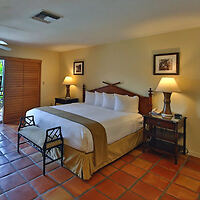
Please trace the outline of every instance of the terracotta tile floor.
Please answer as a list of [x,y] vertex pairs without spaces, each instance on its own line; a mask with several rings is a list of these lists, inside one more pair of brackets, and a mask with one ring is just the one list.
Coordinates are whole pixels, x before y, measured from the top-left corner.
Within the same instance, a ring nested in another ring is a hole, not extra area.
[[71,172],[55,163],[48,166],[46,176],[42,176],[42,159],[41,155],[28,145],[22,145],[21,154],[16,153],[16,149],[17,133],[16,135],[17,126],[0,124],[0,200],[27,200],[31,199],[52,200],[110,200],[114,199],[121,200],[142,200],[146,199],[152,200],[156,199],[161,200],[195,200],[200,199],[200,159],[194,157],[180,155],[178,165],[174,165],[172,158],[160,155],[152,152],[142,153],[141,148],[137,148],[120,159],[107,166],[95,173],[91,179],[87,181],[83,181]]

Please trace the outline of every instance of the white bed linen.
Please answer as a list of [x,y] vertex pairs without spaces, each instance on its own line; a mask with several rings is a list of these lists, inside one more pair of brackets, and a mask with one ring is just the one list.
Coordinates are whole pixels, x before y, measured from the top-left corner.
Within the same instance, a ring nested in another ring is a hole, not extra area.
[[[103,125],[106,130],[107,140],[108,144],[111,144],[116,141],[140,129],[142,126],[143,116],[137,113],[130,113],[120,112],[92,105],[88,105],[84,103],[75,103],[73,104],[68,104],[55,106],[51,106],[54,108],[80,115],[93,120],[99,122]],[[89,130],[89,129],[80,124],[71,121],[48,113],[35,108],[27,111],[26,115],[34,115],[36,124],[41,128],[46,129],[58,126],[61,126],[63,138],[64,138],[64,143],[74,148],[87,153],[93,151],[93,142],[92,135]]]

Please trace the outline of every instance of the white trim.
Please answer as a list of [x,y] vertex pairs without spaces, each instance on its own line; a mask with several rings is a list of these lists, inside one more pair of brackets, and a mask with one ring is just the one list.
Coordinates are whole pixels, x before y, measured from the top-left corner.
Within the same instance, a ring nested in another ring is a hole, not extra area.
[[200,152],[197,152],[189,151],[189,155],[190,155],[200,158]]

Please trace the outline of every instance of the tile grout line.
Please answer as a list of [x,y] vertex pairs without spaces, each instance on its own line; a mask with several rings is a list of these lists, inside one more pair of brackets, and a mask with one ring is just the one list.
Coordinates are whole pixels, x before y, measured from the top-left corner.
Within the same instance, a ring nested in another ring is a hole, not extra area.
[[[27,182],[27,180],[20,171],[21,170],[26,168],[26,167],[19,170],[14,166],[12,162],[10,162],[10,164],[16,171],[19,175],[23,177],[23,178],[26,182],[23,184],[18,185],[17,187],[13,188],[10,190],[6,191],[6,193],[20,186],[27,184],[29,184],[29,185],[36,193],[38,196],[38,192],[34,189],[36,188],[33,188],[30,184],[28,180]],[[30,165],[31,166],[26,166],[28,167],[32,166]]]
[[[7,190],[5,193],[4,190],[0,187],[2,191],[2,194],[0,195],[5,195],[8,200],[9,200],[7,193]],[[6,163],[2,164],[2,165],[10,163],[10,161],[6,158],[8,161],[8,163]],[[6,141],[7,140],[9,140],[5,137],[4,135]],[[0,134],[2,134],[3,136],[2,131]],[[3,156],[5,157],[4,154]],[[9,173],[8,175],[10,175]],[[2,141],[3,141],[3,140],[2,139]],[[1,151],[1,153],[2,153],[2,152]],[[12,165],[12,167],[13,167],[13,166]],[[15,168],[14,167],[14,169],[15,169]],[[4,177],[4,176],[3,175],[3,177]],[[1,178],[2,178],[2,177],[1,176]]]
[[[34,188],[30,182],[39,177],[41,176],[36,177],[30,181],[25,178],[21,172],[19,171],[32,166],[27,166],[19,170],[16,168],[15,168],[13,164],[12,165],[18,174],[19,174],[23,177],[25,181],[27,180],[27,182],[18,186],[16,187],[18,187],[27,183],[35,190],[37,195],[38,194],[40,195],[37,196],[41,197],[41,194],[39,194],[36,189]],[[23,152],[23,157],[20,157],[13,160],[12,161],[8,160],[8,163],[10,163],[14,161],[18,160],[25,157],[28,157],[33,163],[34,164],[41,169],[39,165],[38,164],[39,162],[36,163],[30,156],[31,155],[35,153],[32,153],[28,154]],[[51,190],[52,190],[57,187],[60,186],[64,189],[74,197],[68,190],[61,185],[73,178],[72,176],[70,179],[68,179],[61,184],[59,184],[54,178],[52,179],[57,183],[58,183],[55,187],[51,188],[43,193],[42,194],[44,194]],[[107,175],[106,177],[103,175],[105,178],[94,186],[87,190],[79,196],[76,198],[80,197],[89,191],[94,188],[107,197],[107,196],[96,188],[95,187],[106,179],[109,179]],[[6,139],[12,143],[16,148],[16,145],[10,138],[6,136],[8,135],[2,134],[5,135]],[[140,155],[136,156],[135,157],[135,158],[129,162],[125,161],[123,161],[127,163],[126,164],[131,162],[139,156]],[[57,169],[58,168],[56,168],[49,171],[48,174],[49,176],[49,173]],[[116,171],[111,174],[110,173],[110,177],[113,173],[117,172]],[[23,151],[24,147],[23,149],[19,149],[22,151]],[[16,152],[14,151],[13,151],[9,153]],[[119,170],[118,167],[117,170]],[[51,178],[52,178],[52,177],[50,174]],[[7,192],[11,190],[6,191]],[[113,167],[115,168],[114,165]],[[110,199],[109,196],[108,198]],[[25,148],[27,148],[26,146]]]
[[[176,173],[167,186],[163,192],[160,196],[158,200],[162,200],[161,199],[164,195],[165,193],[168,194],[167,191],[169,188],[174,182],[174,181],[178,175],[179,173],[185,165],[188,160],[188,156],[187,158],[179,168],[176,172]],[[174,195],[169,194],[172,196]]]
[[[142,178],[149,173],[151,169],[157,165],[162,158],[161,158],[151,166],[140,178],[135,177],[138,179],[134,182],[136,183],[132,183],[134,184],[126,191],[131,191],[132,188],[140,181],[141,181]],[[121,194],[117,199],[118,200],[125,194],[125,192]],[[140,195],[136,193],[137,195],[142,196]],[[144,198],[143,196],[142,198]]]
[[[12,163],[9,163],[16,171],[12,173],[11,174],[15,173],[19,174],[21,176],[22,176],[22,178],[24,179],[25,183],[23,183],[15,187],[4,192],[4,193],[8,194],[7,193],[19,187],[28,183],[24,177],[24,175],[23,177],[21,173],[20,174],[20,169],[19,171]],[[9,198],[8,197],[8,199],[9,199]],[[9,174],[9,175],[10,175],[10,174]]]
[[[23,157],[20,157],[11,161],[7,160],[10,161],[7,163],[11,164],[11,165],[16,171],[13,173],[17,173],[21,175],[26,182],[17,186],[17,187],[11,189],[6,191],[6,192],[3,193],[6,194],[7,199],[8,197],[7,192],[8,192],[21,186],[27,184],[36,192],[37,196],[36,198],[39,197],[43,199],[40,193],[32,186],[31,181],[38,178],[39,177],[41,176],[38,176],[31,180],[30,181],[24,177],[22,173],[19,171],[22,170],[31,166],[35,164],[37,164],[34,160],[29,157],[31,155],[35,153],[33,153],[27,154],[23,152]],[[14,161],[18,160],[22,158],[24,158],[27,157],[34,163],[31,165],[30,165],[18,170],[12,163]],[[16,148],[16,144],[12,141],[6,138],[8,140],[13,144],[15,145]],[[55,169],[48,171],[50,172],[58,168],[55,168]],[[20,147],[20,151],[23,151],[24,147],[22,150]],[[42,169],[37,165],[36,166],[40,168],[38,169]],[[15,152],[16,151],[13,151],[9,153]],[[30,144],[29,146],[31,146]],[[25,148],[27,148],[26,146]],[[56,185],[55,187],[57,187]],[[52,187],[51,189],[53,189]],[[56,182],[57,184],[57,181]]]
[[[115,171],[109,175],[108,176],[104,176],[105,175],[100,172],[98,172],[105,177],[105,178],[99,182],[95,185],[91,187],[91,188],[87,190],[77,197],[75,198],[79,198],[83,196],[84,194],[93,189],[95,189],[99,192],[105,196],[110,199],[110,197],[109,197],[100,191],[96,188],[95,187],[99,184],[107,179],[108,179],[115,183],[115,181],[111,179],[110,178],[111,175],[118,171],[122,171],[120,169],[115,167],[118,170],[116,171]],[[130,163],[142,154],[142,153],[134,157],[134,159],[128,162],[126,161],[123,161],[127,163],[125,164],[132,164]],[[61,184],[60,184],[62,188],[64,188],[67,192],[71,194],[68,190],[67,190],[61,185],[73,178],[72,176],[71,178],[65,181]],[[125,192],[129,190],[122,185],[118,183],[115,184],[122,186],[125,190]],[[43,193],[41,194],[44,194],[58,186],[59,185],[55,186],[54,188],[51,188]],[[51,172],[57,169],[54,169],[49,172]],[[121,168],[124,166],[119,167]],[[135,178],[137,177],[132,176]],[[149,171],[151,169],[150,167]],[[52,177],[51,174],[50,176]],[[128,175],[130,175],[129,173]],[[55,180],[54,178],[53,180]]]
[[[74,175],[70,178],[64,181],[65,182],[58,183],[55,178],[51,175],[48,173],[51,172],[52,172],[56,170],[58,168],[56,168],[52,170],[47,173],[48,175],[49,177],[50,175],[50,178],[54,180],[57,184],[57,185],[53,187],[42,193],[42,195],[49,192],[50,191],[54,189],[59,186],[61,187],[74,198],[75,198],[73,194],[70,193],[72,192],[70,192],[62,185],[72,179],[72,178],[76,176]],[[42,174],[41,176],[43,176]]]
[[[107,179],[108,179],[115,183],[115,182],[108,177],[110,176],[116,172],[120,170],[120,169],[113,166],[111,165],[113,164],[109,165],[113,167],[113,168],[118,169],[109,175],[107,176],[106,176],[100,172],[101,170],[100,168],[97,172],[101,174],[103,177],[104,175],[104,179],[103,179],[99,182],[93,186],[89,189],[87,190],[77,197],[78,198],[80,198],[81,197],[89,191],[93,189],[97,190],[97,191],[109,199],[112,199],[105,194],[96,188],[97,184],[98,185]],[[123,160],[126,164],[128,164],[138,157],[140,155],[136,156],[134,156],[136,157],[132,160],[128,162]],[[121,184],[116,183],[117,184],[121,186]],[[111,162],[113,163],[116,161]],[[122,167],[125,165],[121,166]],[[125,189],[124,186],[123,188]]]
[[77,197],[78,198],[80,198],[81,197],[89,191],[93,189],[97,190],[97,191],[109,199],[111,199],[112,200],[112,199],[102,192],[95,187],[98,185],[107,179],[108,179],[106,175],[105,177],[103,174],[104,178],[96,184],[92,186],[89,184],[91,187],[91,188],[87,190]]
[[[36,179],[44,175],[42,175],[42,174],[30,180],[26,179],[22,173],[19,171],[25,169],[34,165],[36,165],[40,170],[42,169],[37,165],[35,164],[38,164],[36,162],[29,157],[29,155],[32,155],[30,154],[25,157],[27,157],[33,161],[33,164],[25,167],[19,170],[12,165],[15,169],[17,169],[16,172],[17,172],[23,177],[26,182],[27,183],[24,183],[16,187],[17,189],[17,187],[21,186],[25,184],[27,184],[36,192],[37,196],[36,198],[38,197],[42,198],[42,196],[43,194],[48,192],[50,190],[55,188],[60,185],[54,178],[53,180],[58,184],[54,187],[53,187],[41,194],[32,186],[31,182]],[[56,167],[55,169],[53,169],[46,173],[49,175],[49,172],[51,172],[57,169]],[[11,191],[11,190],[15,189],[15,188],[11,188],[13,189],[6,191],[7,192]],[[66,183],[68,180],[70,179],[66,180]],[[68,191],[67,191],[68,193],[70,192]],[[52,179],[52,176],[51,177]]]
[[[39,177],[43,176],[42,175],[38,176],[33,179],[30,180],[26,179],[20,171],[21,170],[25,169],[33,165],[35,165],[41,170],[40,166],[37,164],[42,161],[40,161],[36,163],[30,156],[31,155],[38,152],[30,153],[31,154],[27,154],[23,152],[23,157],[20,157],[15,159],[11,161],[8,160],[8,162],[4,164],[11,164],[11,165],[15,170],[16,171],[12,173],[17,173],[21,175],[26,182],[17,186],[18,187],[13,188],[2,193],[3,194],[5,194],[8,199],[7,191],[8,192],[17,188],[23,185],[27,184],[36,192],[37,196],[36,198],[39,197],[43,199],[42,196],[44,194],[50,191],[51,190],[55,189],[56,187],[60,186],[68,193],[74,198],[75,198],[73,194],[72,194],[61,185],[68,181],[72,178],[74,177],[74,175],[70,178],[61,183],[59,183],[48,173],[55,171],[59,166],[47,172],[48,175],[55,181],[57,185],[53,187],[41,194],[32,186],[31,182]],[[34,164],[30,165],[18,170],[12,163],[13,162],[20,159],[25,158],[25,157],[29,158],[33,163]],[[17,151],[13,151],[9,153],[16,152]],[[23,151],[23,149],[20,149],[20,151]],[[10,140],[6,138],[5,140]],[[13,141],[10,142],[13,143],[15,145]],[[27,148],[26,146],[25,148]],[[31,145],[30,146],[31,148]]]
[[[115,173],[118,171],[122,171],[121,170],[125,165],[130,164],[136,159],[141,156],[142,153],[136,156],[130,155],[134,157],[134,159],[128,162],[122,159],[125,163],[125,164],[118,168],[112,165],[115,161],[114,161],[109,165],[111,166],[117,170],[107,176],[105,176],[100,172],[99,173],[105,177],[99,182],[87,190],[77,197],[75,197],[62,185],[72,179],[74,177],[76,177],[74,175],[70,178],[61,183],[58,183],[55,178],[51,176],[50,173],[56,170],[59,166],[47,172],[48,176],[50,176],[51,179],[57,183],[57,185],[51,188],[43,193],[38,195],[35,199],[38,197],[42,198],[43,200],[42,195],[60,186],[61,187],[70,194],[74,199],[78,199],[84,195],[84,194],[93,189],[95,189],[106,197],[110,199],[110,197],[109,197],[100,191],[96,188],[95,187],[107,179],[119,185],[125,189],[125,193],[124,191],[117,199],[121,198],[126,192],[131,190],[146,174],[150,172],[150,170],[158,164],[163,158],[163,156],[161,156],[159,160],[155,163],[138,179],[138,178],[131,175],[123,171],[125,173],[137,179],[135,183],[129,188],[127,188],[111,179],[110,177]],[[182,169],[185,165],[189,158],[188,156],[187,158],[179,168],[176,172],[176,173],[169,183],[158,199],[160,200],[174,181]],[[42,162],[35,162],[30,155],[31,155],[37,152],[34,152],[29,154],[23,153],[23,157],[20,157],[10,161],[6,158],[8,161],[9,162],[4,164],[6,164],[10,163],[13,166],[12,162],[26,157],[30,159],[30,160],[34,162],[32,163],[41,169],[38,163]],[[28,179],[24,178],[24,177],[20,170],[22,170],[31,166],[33,165],[29,165],[19,170],[17,168],[16,172],[21,175],[24,179],[25,181]],[[32,181],[43,175],[40,175],[29,181],[18,186],[17,187],[24,185],[27,183],[32,186],[32,188],[36,190],[30,183]],[[7,140],[7,135],[2,134],[5,136],[6,140],[10,141],[13,145],[14,144],[16,143],[14,142],[8,138]],[[7,192],[11,190],[9,190],[4,193],[1,193],[6,195]],[[153,187],[157,189],[159,188],[157,188],[150,184]],[[200,198],[200,193],[198,194],[199,198]],[[143,198],[142,196],[141,196],[136,193],[139,196]],[[129,153],[125,154],[128,155],[129,155]],[[121,158],[117,159],[120,160],[120,159]],[[139,168],[143,169],[140,167],[139,167]],[[92,186],[89,184],[88,184],[88,185]],[[16,188],[11,189],[12,190]],[[22,150],[25,148],[21,149]],[[5,155],[4,153],[3,156]],[[174,170],[169,170],[172,171]]]
[[[137,156],[133,156],[134,158],[133,160],[126,162],[128,161],[125,161],[122,159],[126,164],[122,165],[122,166],[118,168],[114,166],[112,166],[112,164],[110,165],[116,169],[118,170],[116,171],[115,171],[110,174],[104,179],[98,183],[97,182],[96,186],[102,182],[106,179],[108,179],[115,183],[116,184],[124,188],[125,190],[117,199],[121,198],[121,196],[122,196],[128,191],[141,179],[156,165],[157,165],[162,158],[161,158],[153,165],[148,169],[146,173],[142,174],[144,175],[142,176],[138,179],[138,178],[122,170],[121,169],[127,164],[131,164],[131,165],[135,166],[135,165],[131,163],[136,159],[139,158],[142,153],[138,154]],[[109,177],[111,176],[118,171],[122,171],[128,175],[137,179],[137,181],[132,185],[128,188],[127,188],[119,183],[116,182]],[[100,174],[104,176],[105,175],[101,173],[103,172],[99,172]],[[145,170],[143,168],[139,167],[138,168]],[[137,195],[139,196],[143,198],[143,197],[138,194]],[[99,191],[96,187],[95,189]],[[101,190],[100,192],[102,193]],[[105,196],[107,197],[106,194]]]
[[[103,176],[104,176],[104,178],[96,184],[89,189],[87,190],[79,196],[79,198],[81,197],[86,193],[92,189],[98,190],[97,191],[105,196],[110,199],[112,199],[105,194],[96,188],[96,186],[97,186],[103,182],[108,179],[109,180],[110,180],[115,183],[115,181],[109,178],[111,176],[118,171],[120,171],[120,168],[121,168],[125,165],[122,166],[119,168],[112,166],[112,164],[109,166],[111,166],[117,170],[113,172],[107,176],[104,175],[101,171],[101,169],[103,169],[104,167],[100,169],[97,171],[97,172]],[[128,161],[123,161],[126,162],[126,164],[128,164],[133,161],[134,160],[127,162]],[[122,186],[125,190],[126,189],[125,187],[118,183],[115,184]],[[115,162],[114,160],[112,163]],[[105,166],[106,169],[107,166]]]
[[[17,159],[11,161],[6,158],[8,161],[9,162],[5,164],[10,164],[15,170],[16,171],[12,173],[2,177],[5,177],[14,173],[16,173],[20,175],[21,176],[21,175],[18,169],[14,166],[12,162],[16,160],[19,160]],[[22,183],[24,184],[21,184],[16,187],[6,191],[2,190],[3,191],[5,192],[2,194],[5,194],[7,198],[8,199],[9,199],[8,196],[7,192],[8,192],[22,185],[26,184],[27,183]],[[24,180],[25,181],[27,180],[23,178],[25,177],[22,177]],[[7,140],[9,140],[8,138]],[[13,143],[12,141],[11,143]],[[1,133],[2,135],[2,132]]]
[[[118,168],[114,166],[113,167],[111,163],[110,167],[111,166],[116,169],[117,169],[117,170],[113,172],[107,176],[106,176],[103,174],[102,173],[100,168],[99,172],[100,174],[106,177],[105,178],[105,179],[96,184],[96,186],[98,185],[107,179],[110,180],[116,184],[124,188],[125,190],[126,191],[121,194],[124,194],[127,190],[128,189],[124,186],[116,182],[109,177],[111,176],[118,171],[121,171],[122,167],[128,164],[132,164],[130,163],[142,154],[142,153],[136,156],[132,156],[135,158],[133,160],[126,162],[128,161],[124,161],[122,158],[122,160],[126,163],[123,165],[119,168]],[[95,188],[96,190],[103,194],[110,199],[112,199],[100,191],[96,188]],[[125,172],[123,172],[129,175],[131,175]],[[121,196],[122,195],[120,195],[117,199]],[[112,163],[115,162],[114,160]],[[132,176],[135,178],[137,177]]]
[[[46,175],[50,176],[50,177],[57,185],[40,194],[39,192],[36,193],[40,195],[37,196],[43,199],[42,196],[44,196],[42,195],[54,189],[59,186],[61,186],[61,184],[56,181],[49,173],[55,171],[58,167],[59,169],[59,166],[55,168],[49,171],[48,171]],[[37,191],[32,185],[31,183],[32,181],[37,179],[38,178],[43,176],[43,174],[42,174],[38,176],[30,180],[30,182],[28,179],[29,186],[30,184],[32,188],[36,191]],[[41,161],[40,161],[36,163],[33,159],[29,157],[30,155],[35,154],[33,153],[28,155],[29,159],[31,159],[36,166],[42,171],[42,170],[38,164],[39,162],[43,162]],[[66,180],[66,181],[67,182],[69,179]],[[68,191],[67,191],[68,193],[70,192]],[[38,152],[34,152],[36,153]],[[72,196],[73,198],[73,195]]]
[[[73,176],[70,178],[61,183],[59,183],[55,180],[57,179],[52,178],[54,177],[49,174],[50,173],[54,171],[58,168],[61,166],[59,166],[53,169],[48,171],[47,173],[48,177],[49,175],[51,179],[56,182],[57,185],[49,189],[41,194],[39,194],[39,198],[40,196],[42,199],[42,195],[43,195],[48,192],[54,189],[59,186],[61,187],[74,198],[75,198],[73,194],[71,194],[64,186],[63,188],[63,184],[73,178],[75,174],[73,172]],[[42,160],[38,162],[34,161],[35,160],[31,158],[33,157],[29,157],[30,155],[35,154],[34,153],[30,154],[28,156],[39,169],[42,170],[41,165],[40,167],[38,163],[43,162]],[[35,177],[35,178],[30,180],[29,182],[31,182],[39,177],[43,176],[42,174],[39,176]],[[30,183],[33,188],[34,188],[31,183]],[[34,152],[36,153],[38,152]]]

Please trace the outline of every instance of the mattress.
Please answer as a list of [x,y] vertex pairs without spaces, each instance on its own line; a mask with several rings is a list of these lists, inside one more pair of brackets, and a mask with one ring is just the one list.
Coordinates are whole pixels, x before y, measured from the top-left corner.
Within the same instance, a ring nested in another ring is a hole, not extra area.
[[[55,106],[51,106],[54,108],[69,112],[80,115],[85,117],[96,121],[102,124],[106,130],[107,142],[109,144],[111,144],[130,134],[139,130],[142,126],[143,118],[141,114],[137,113],[132,113],[120,112],[105,108],[86,104],[84,103],[75,103],[73,104],[68,104]],[[92,135],[88,129],[82,125],[71,121],[48,113],[35,108],[30,110],[26,114],[27,116],[34,115],[36,125],[44,129],[52,128],[57,126],[61,126],[62,134],[64,139],[64,143],[69,146],[78,150],[82,151],[86,153],[92,152],[94,148],[93,143]]]

